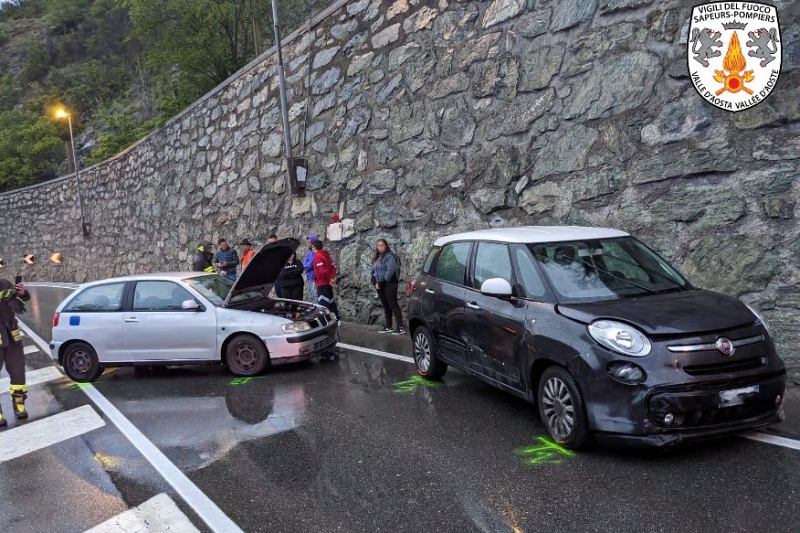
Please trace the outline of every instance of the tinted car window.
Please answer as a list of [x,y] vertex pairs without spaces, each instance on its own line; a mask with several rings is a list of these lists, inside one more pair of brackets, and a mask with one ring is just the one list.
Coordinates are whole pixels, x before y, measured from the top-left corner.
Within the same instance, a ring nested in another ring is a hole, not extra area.
[[125,285],[124,283],[113,283],[88,288],[81,292],[64,308],[63,312],[113,312],[122,310],[122,297]]
[[512,284],[512,275],[513,271],[507,245],[503,244],[486,242],[482,242],[478,244],[475,260],[473,287],[480,289],[484,281],[493,278],[502,278]]
[[519,247],[514,251],[518,269],[519,281],[528,297],[540,297],[545,295],[546,291],[543,281],[537,269],[532,256],[526,248]]
[[423,264],[422,272],[427,274],[431,272],[432,267],[437,254],[441,248],[439,247],[434,247],[429,253]]
[[136,284],[134,295],[133,311],[178,311],[182,310],[182,303],[187,300],[194,300],[193,296],[185,289],[179,285],[173,282],[163,281],[141,281]]
[[444,246],[436,262],[436,277],[442,280],[462,285],[464,284],[467,263],[471,247],[471,243],[467,242],[458,242]]

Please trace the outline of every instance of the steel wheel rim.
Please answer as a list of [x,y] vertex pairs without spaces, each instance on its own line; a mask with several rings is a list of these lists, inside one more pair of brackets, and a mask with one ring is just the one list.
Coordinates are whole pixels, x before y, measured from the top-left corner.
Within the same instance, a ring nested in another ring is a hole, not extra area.
[[414,345],[414,358],[418,368],[423,373],[427,373],[430,367],[431,355],[431,350],[430,343],[426,335],[420,332],[415,336]]
[[252,373],[256,369],[258,362],[258,356],[254,347],[249,344],[242,344],[237,346],[233,355],[233,360],[241,373]]
[[561,379],[557,377],[550,377],[544,384],[542,395],[542,399],[545,422],[555,438],[566,439],[572,434],[575,424],[575,407],[573,399],[565,382]]
[[69,358],[69,366],[76,374],[86,374],[90,371],[92,364],[90,355],[84,350],[77,350],[72,352]]

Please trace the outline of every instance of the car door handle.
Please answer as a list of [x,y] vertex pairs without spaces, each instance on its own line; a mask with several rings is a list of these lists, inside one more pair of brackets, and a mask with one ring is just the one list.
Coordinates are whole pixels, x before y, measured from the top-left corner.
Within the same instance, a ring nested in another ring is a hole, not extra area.
[[481,308],[479,305],[473,302],[470,302],[465,305],[471,309],[476,310],[480,310]]
[[425,288],[424,291],[429,294],[435,294],[435,291],[428,288]]
[[126,318],[125,317],[124,322],[129,323],[137,323],[139,322],[138,318],[134,317],[129,317],[131,318]]

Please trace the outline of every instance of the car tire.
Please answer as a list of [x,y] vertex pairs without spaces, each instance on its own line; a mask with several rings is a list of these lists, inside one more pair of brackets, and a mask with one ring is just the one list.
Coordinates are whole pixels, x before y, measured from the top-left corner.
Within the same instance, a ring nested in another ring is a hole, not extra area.
[[437,347],[431,332],[426,326],[419,326],[414,331],[412,337],[412,342],[415,367],[419,375],[425,378],[434,380],[443,377],[447,370],[448,365],[438,358]]
[[577,449],[586,444],[589,434],[584,404],[581,392],[570,373],[564,368],[557,366],[550,366],[543,373],[539,381],[537,401],[541,420],[553,440],[557,443],[568,448]]
[[227,344],[225,356],[225,361],[230,371],[234,374],[240,376],[252,376],[257,375],[264,371],[269,362],[269,357],[266,348],[261,340],[251,335],[237,335]]
[[62,366],[68,377],[77,382],[92,382],[99,378],[104,369],[100,367],[98,357],[92,346],[83,342],[76,342],[66,346],[62,359]]

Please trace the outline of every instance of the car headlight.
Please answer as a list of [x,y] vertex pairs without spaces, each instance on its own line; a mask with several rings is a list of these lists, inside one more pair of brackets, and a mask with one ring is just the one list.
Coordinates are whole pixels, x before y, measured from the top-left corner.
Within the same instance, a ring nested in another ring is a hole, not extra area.
[[640,357],[645,356],[651,352],[651,344],[648,338],[643,334],[633,327],[627,324],[619,322],[607,320],[599,320],[588,325],[588,330],[592,338],[602,345],[612,350],[622,354],[634,357]]
[[312,326],[307,322],[294,322],[282,325],[283,331],[287,333],[298,333],[310,330]]
[[751,306],[745,302],[742,302],[750,311],[754,316],[759,323],[764,326],[768,333],[770,333],[770,329],[762,314]]

